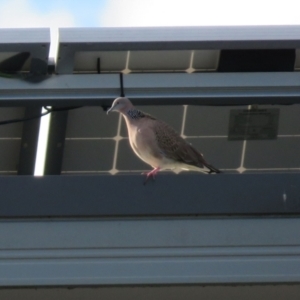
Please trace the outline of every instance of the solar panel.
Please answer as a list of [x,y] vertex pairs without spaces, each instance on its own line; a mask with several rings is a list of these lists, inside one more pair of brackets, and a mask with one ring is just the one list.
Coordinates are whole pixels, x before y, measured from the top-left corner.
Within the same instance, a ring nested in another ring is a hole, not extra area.
[[112,72],[121,72],[125,73],[134,72],[187,72],[191,73],[197,71],[215,71],[217,66],[220,52],[219,50],[171,50],[167,51],[163,50],[159,50],[155,51],[85,51],[87,52],[80,51],[75,53],[74,60],[74,73],[98,73],[98,58],[99,60],[99,68],[101,73]]
[[246,141],[244,167],[250,171],[283,171],[287,172],[292,171],[300,171],[300,160],[297,154],[297,149],[299,149],[300,143],[300,127],[298,115],[300,112],[300,105],[294,105],[292,106],[274,106],[279,108],[280,112],[278,135],[277,139],[273,140],[253,141]]
[[115,145],[116,144],[115,137],[118,127],[118,116],[113,114],[112,118],[108,118],[106,114],[101,107],[86,107],[77,110],[69,111],[66,135],[63,164],[62,168],[63,172],[102,172],[107,172],[112,169]]
[[[297,154],[300,144],[300,128],[298,115],[300,111],[300,105],[292,106],[275,106],[280,112],[278,138],[274,140],[242,140],[234,141],[228,140],[230,110],[235,109],[247,109],[247,107],[171,106],[162,106],[158,107],[152,106],[144,106],[139,108],[165,121],[174,127],[190,143],[202,152],[207,160],[219,168],[227,172],[240,172],[291,171],[300,170],[300,161]],[[105,173],[110,172],[111,174],[131,172],[141,172],[151,168],[136,157],[129,145],[125,122],[116,114],[107,115],[99,108],[84,108],[82,114],[79,109],[76,113],[70,113],[67,128],[66,146],[63,173]],[[74,129],[81,124],[84,129],[78,130],[76,135]],[[75,122],[77,126],[72,126]],[[269,106],[261,106],[264,108]]]
[[127,55],[127,51],[79,51],[75,53],[74,60],[74,72],[81,73],[98,73],[98,60],[100,58],[99,65],[101,72],[120,72],[126,68]]
[[[59,28],[59,45],[56,71],[61,74],[69,74],[75,72],[96,72],[98,58],[100,58],[100,72],[118,72],[128,70],[135,72],[156,71],[183,71],[192,69],[199,70],[216,70],[220,50],[231,49],[300,49],[299,30],[298,26],[229,26],[215,27],[181,27],[137,28]],[[297,61],[300,54],[297,50]]]
[[[171,73],[185,73],[187,77],[191,73],[204,72],[209,73],[241,71],[262,71],[273,72],[277,67],[282,71],[292,71],[299,68],[300,35],[297,26],[274,26],[234,27],[167,28],[108,28],[76,29],[64,28],[60,30],[57,72],[62,74],[85,73],[124,73],[130,75],[124,75],[125,93],[134,100],[140,97],[139,88],[147,90],[146,97],[153,99],[153,104],[159,103],[160,92],[158,88],[162,81],[172,80]],[[234,109],[248,109],[248,106],[225,107],[181,105],[155,106],[157,105],[137,106],[142,110],[170,124],[185,138],[204,154],[205,158],[214,165],[227,172],[260,172],[281,170],[291,171],[300,169],[300,163],[294,149],[298,148],[299,131],[298,116],[299,105],[289,106],[278,106],[279,116],[278,137],[274,140],[228,140],[230,112]],[[115,174],[148,171],[150,167],[138,159],[130,148],[125,124],[122,118],[116,114],[107,116],[101,108],[87,107],[69,113],[67,127],[62,173],[67,174],[80,173]],[[234,93],[240,88],[225,75],[227,88],[233,88]],[[165,78],[149,75],[149,83],[141,74],[166,73]],[[249,85],[240,95],[240,101],[254,88]],[[245,62],[244,69],[236,70],[232,67],[239,66]],[[267,60],[269,56],[274,58],[271,66]],[[218,91],[212,85],[211,89],[217,96]],[[259,106],[259,108],[270,108],[267,106]],[[197,80],[190,77],[185,80]],[[255,76],[259,79],[258,72]],[[204,88],[200,93],[205,93]]]
[[[15,174],[17,173],[21,143],[23,124],[19,123],[17,124],[12,124],[8,125],[0,126],[0,154],[1,158],[0,163],[0,174],[6,175]],[[20,118],[24,117],[25,109],[23,108],[0,108],[0,120]]]

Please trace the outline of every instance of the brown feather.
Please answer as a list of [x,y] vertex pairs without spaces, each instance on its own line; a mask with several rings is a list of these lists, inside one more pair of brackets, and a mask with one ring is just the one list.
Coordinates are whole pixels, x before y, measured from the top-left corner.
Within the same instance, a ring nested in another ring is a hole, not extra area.
[[204,159],[202,154],[197,151],[193,146],[188,143],[170,126],[164,122],[157,119],[154,128],[158,145],[166,157],[178,162],[182,162],[183,163],[201,168],[207,167],[211,171],[209,172],[214,172],[219,173],[220,171],[207,163]]

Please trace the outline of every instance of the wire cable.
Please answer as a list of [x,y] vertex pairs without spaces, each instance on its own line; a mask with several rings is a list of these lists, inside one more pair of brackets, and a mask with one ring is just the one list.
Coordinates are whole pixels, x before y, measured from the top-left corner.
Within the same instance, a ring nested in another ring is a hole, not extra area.
[[0,121],[0,125],[3,125],[15,123],[24,122],[39,118],[40,118],[50,113],[54,112],[65,111],[74,109],[81,108],[81,106],[71,107],[52,108],[50,108],[46,106],[42,107],[47,111],[42,113],[41,114],[25,118],[21,118],[8,120]]

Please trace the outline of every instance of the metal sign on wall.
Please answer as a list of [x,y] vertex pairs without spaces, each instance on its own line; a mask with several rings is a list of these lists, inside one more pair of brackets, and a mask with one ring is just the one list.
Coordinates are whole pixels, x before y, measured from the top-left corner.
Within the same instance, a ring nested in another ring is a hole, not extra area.
[[276,139],[278,134],[279,114],[279,109],[274,108],[272,109],[234,109],[230,111],[229,127],[228,140],[255,140]]

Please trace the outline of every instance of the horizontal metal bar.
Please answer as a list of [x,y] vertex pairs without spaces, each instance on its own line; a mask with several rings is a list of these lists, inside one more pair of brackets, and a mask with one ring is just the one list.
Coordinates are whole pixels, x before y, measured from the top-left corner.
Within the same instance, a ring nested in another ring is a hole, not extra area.
[[135,218],[94,220],[19,220],[15,221],[5,220],[0,223],[0,286],[53,286],[118,285],[220,284],[229,283],[233,284],[250,283],[300,283],[299,218],[197,218]]
[[50,44],[50,28],[0,28],[0,50],[4,49],[2,47],[6,45],[7,48],[12,47],[10,48],[19,49],[13,47],[18,47],[22,49],[26,46],[33,45],[39,45],[42,43],[46,44]]
[[114,74],[100,75],[96,74],[90,75],[64,75],[30,76],[27,78],[0,78],[0,105],[5,106],[20,106],[35,104],[57,106],[67,106],[80,105],[84,106],[93,105],[110,105],[112,101],[120,92],[119,74]]
[[0,263],[0,286],[4,287],[13,286],[80,286],[103,285],[150,285],[191,284],[225,284],[282,283],[300,283],[300,256],[279,255],[270,257],[263,256],[242,258],[222,257],[213,257],[209,256],[205,258],[191,257],[167,257],[151,258],[147,257],[139,258],[110,258],[100,259],[92,257],[88,259],[48,259],[24,260],[20,263],[12,261]]
[[216,105],[236,105],[259,104],[285,104],[300,103],[300,73],[288,72],[283,73],[212,73],[190,74],[142,74],[132,74],[124,77],[125,95],[132,99],[143,100],[142,102],[157,104],[167,104]]
[[60,48],[70,45],[74,48],[79,47],[84,51],[83,49],[96,51],[103,50],[165,50],[170,49],[174,50],[185,49],[240,49],[244,47],[255,49],[262,48],[295,48],[300,47],[300,26],[294,25],[290,26],[227,26],[171,27],[159,27],[95,28],[59,28],[59,38]]
[[198,215],[245,215],[296,214],[300,214],[300,187],[298,183],[300,179],[300,173],[286,173],[284,174],[224,174],[207,176],[199,174],[183,174],[179,175],[167,174],[161,174],[154,183],[150,182],[146,186],[142,185],[144,177],[140,175],[96,176],[47,176],[40,178],[22,176],[14,177],[0,177],[1,198],[0,203],[0,217],[91,217],[123,216]]
[[[300,103],[300,72],[284,72],[282,73],[206,73],[188,74],[184,73],[134,74],[124,75],[124,87],[125,95],[140,105],[148,105],[152,104],[159,105],[189,104],[196,105],[236,105],[259,104],[287,104]],[[114,98],[120,96],[120,79],[118,74],[89,74],[81,75],[52,75],[41,77],[17,78],[0,78],[0,106],[48,105],[63,106],[79,105],[83,106],[96,105],[109,106]]]
[[[165,218],[161,217],[129,218],[55,219],[33,219],[1,220],[0,225],[0,259],[27,258],[32,258],[46,254],[52,258],[60,258],[82,257],[86,258],[91,256],[98,257],[130,257],[134,253],[135,257],[149,256],[153,257],[166,256],[171,253],[173,257],[183,255],[191,257],[195,254],[199,257],[224,255],[222,256],[269,256],[278,254],[287,255],[300,255],[300,248],[299,231],[300,221],[299,217],[242,217],[204,218],[192,216],[184,218],[180,217]],[[22,253],[9,251],[13,249],[25,251]],[[156,250],[151,252],[151,248]],[[79,238],[71,238],[75,236]]]

